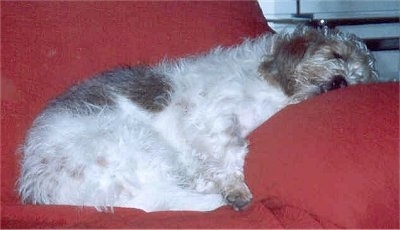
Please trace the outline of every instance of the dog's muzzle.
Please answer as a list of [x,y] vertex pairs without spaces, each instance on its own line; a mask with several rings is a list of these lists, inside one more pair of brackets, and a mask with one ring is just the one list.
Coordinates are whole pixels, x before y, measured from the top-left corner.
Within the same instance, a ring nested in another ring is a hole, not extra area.
[[348,83],[345,78],[341,75],[336,75],[334,76],[333,76],[332,80],[326,84],[322,85],[320,88],[321,88],[321,92],[325,92],[337,89],[344,88],[348,86]]

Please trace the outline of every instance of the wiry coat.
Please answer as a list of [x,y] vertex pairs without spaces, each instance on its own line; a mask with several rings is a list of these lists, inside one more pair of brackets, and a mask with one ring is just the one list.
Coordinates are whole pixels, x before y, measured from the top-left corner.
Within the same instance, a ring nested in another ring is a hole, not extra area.
[[336,33],[323,35],[311,29],[300,28],[292,35],[265,35],[232,48],[217,48],[206,54],[182,59],[172,62],[166,61],[152,67],[125,67],[105,72],[82,82],[53,100],[35,120],[22,147],[21,175],[18,184],[22,201],[38,204],[65,204],[95,206],[100,209],[107,207],[135,207],[146,211],[169,210],[212,210],[228,203],[238,210],[244,208],[253,197],[244,181],[243,167],[247,151],[247,135],[271,116],[290,103],[294,103],[325,91],[375,79],[376,74],[373,68],[373,60],[365,46],[357,38]]

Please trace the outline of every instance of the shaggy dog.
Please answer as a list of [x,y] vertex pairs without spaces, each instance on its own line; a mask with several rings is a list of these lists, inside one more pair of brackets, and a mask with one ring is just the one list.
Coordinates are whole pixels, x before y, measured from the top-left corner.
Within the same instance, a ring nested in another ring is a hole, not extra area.
[[64,204],[95,207],[101,210],[111,207],[131,207],[148,211],[171,210],[192,210],[201,211],[212,210],[229,203],[236,211],[245,208],[253,197],[244,180],[243,169],[248,144],[246,138],[250,132],[287,105],[297,103],[313,96],[349,85],[374,81],[377,77],[372,56],[363,43],[354,36],[333,31],[324,34],[306,27],[298,27],[292,34],[267,34],[230,48],[217,48],[206,54],[180,59],[173,62],[164,61],[155,66],[124,67],[104,72],[71,88],[65,93],[53,100],[35,120],[21,149],[23,155],[18,187],[21,198],[24,202],[36,204]]

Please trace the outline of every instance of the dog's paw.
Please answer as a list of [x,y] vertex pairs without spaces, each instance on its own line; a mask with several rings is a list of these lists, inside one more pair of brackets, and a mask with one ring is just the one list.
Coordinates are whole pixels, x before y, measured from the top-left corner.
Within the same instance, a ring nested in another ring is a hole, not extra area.
[[244,188],[232,190],[226,193],[225,198],[226,202],[233,207],[234,210],[238,211],[243,210],[247,207],[248,207],[252,199],[252,195],[246,185]]

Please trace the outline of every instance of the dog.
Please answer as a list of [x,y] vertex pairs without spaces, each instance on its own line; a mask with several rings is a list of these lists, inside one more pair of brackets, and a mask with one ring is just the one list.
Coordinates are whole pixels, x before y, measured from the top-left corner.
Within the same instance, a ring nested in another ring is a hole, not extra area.
[[243,169],[248,148],[247,136],[270,117],[288,105],[300,102],[322,93],[356,84],[373,82],[377,80],[377,73],[374,67],[374,59],[364,43],[356,36],[332,30],[325,33],[301,25],[294,32],[278,34],[269,33],[254,39],[246,39],[242,44],[228,48],[218,47],[204,54],[171,61],[165,60],[154,66],[122,67],[103,72],[76,85],[50,102],[34,121],[21,148],[21,172],[17,185],[23,203],[44,204],[62,204],[94,207],[101,211],[116,207],[128,207],[141,209],[147,212],[169,210],[209,211],[225,205],[231,205],[234,210],[243,210],[249,205],[253,197],[245,181]]

